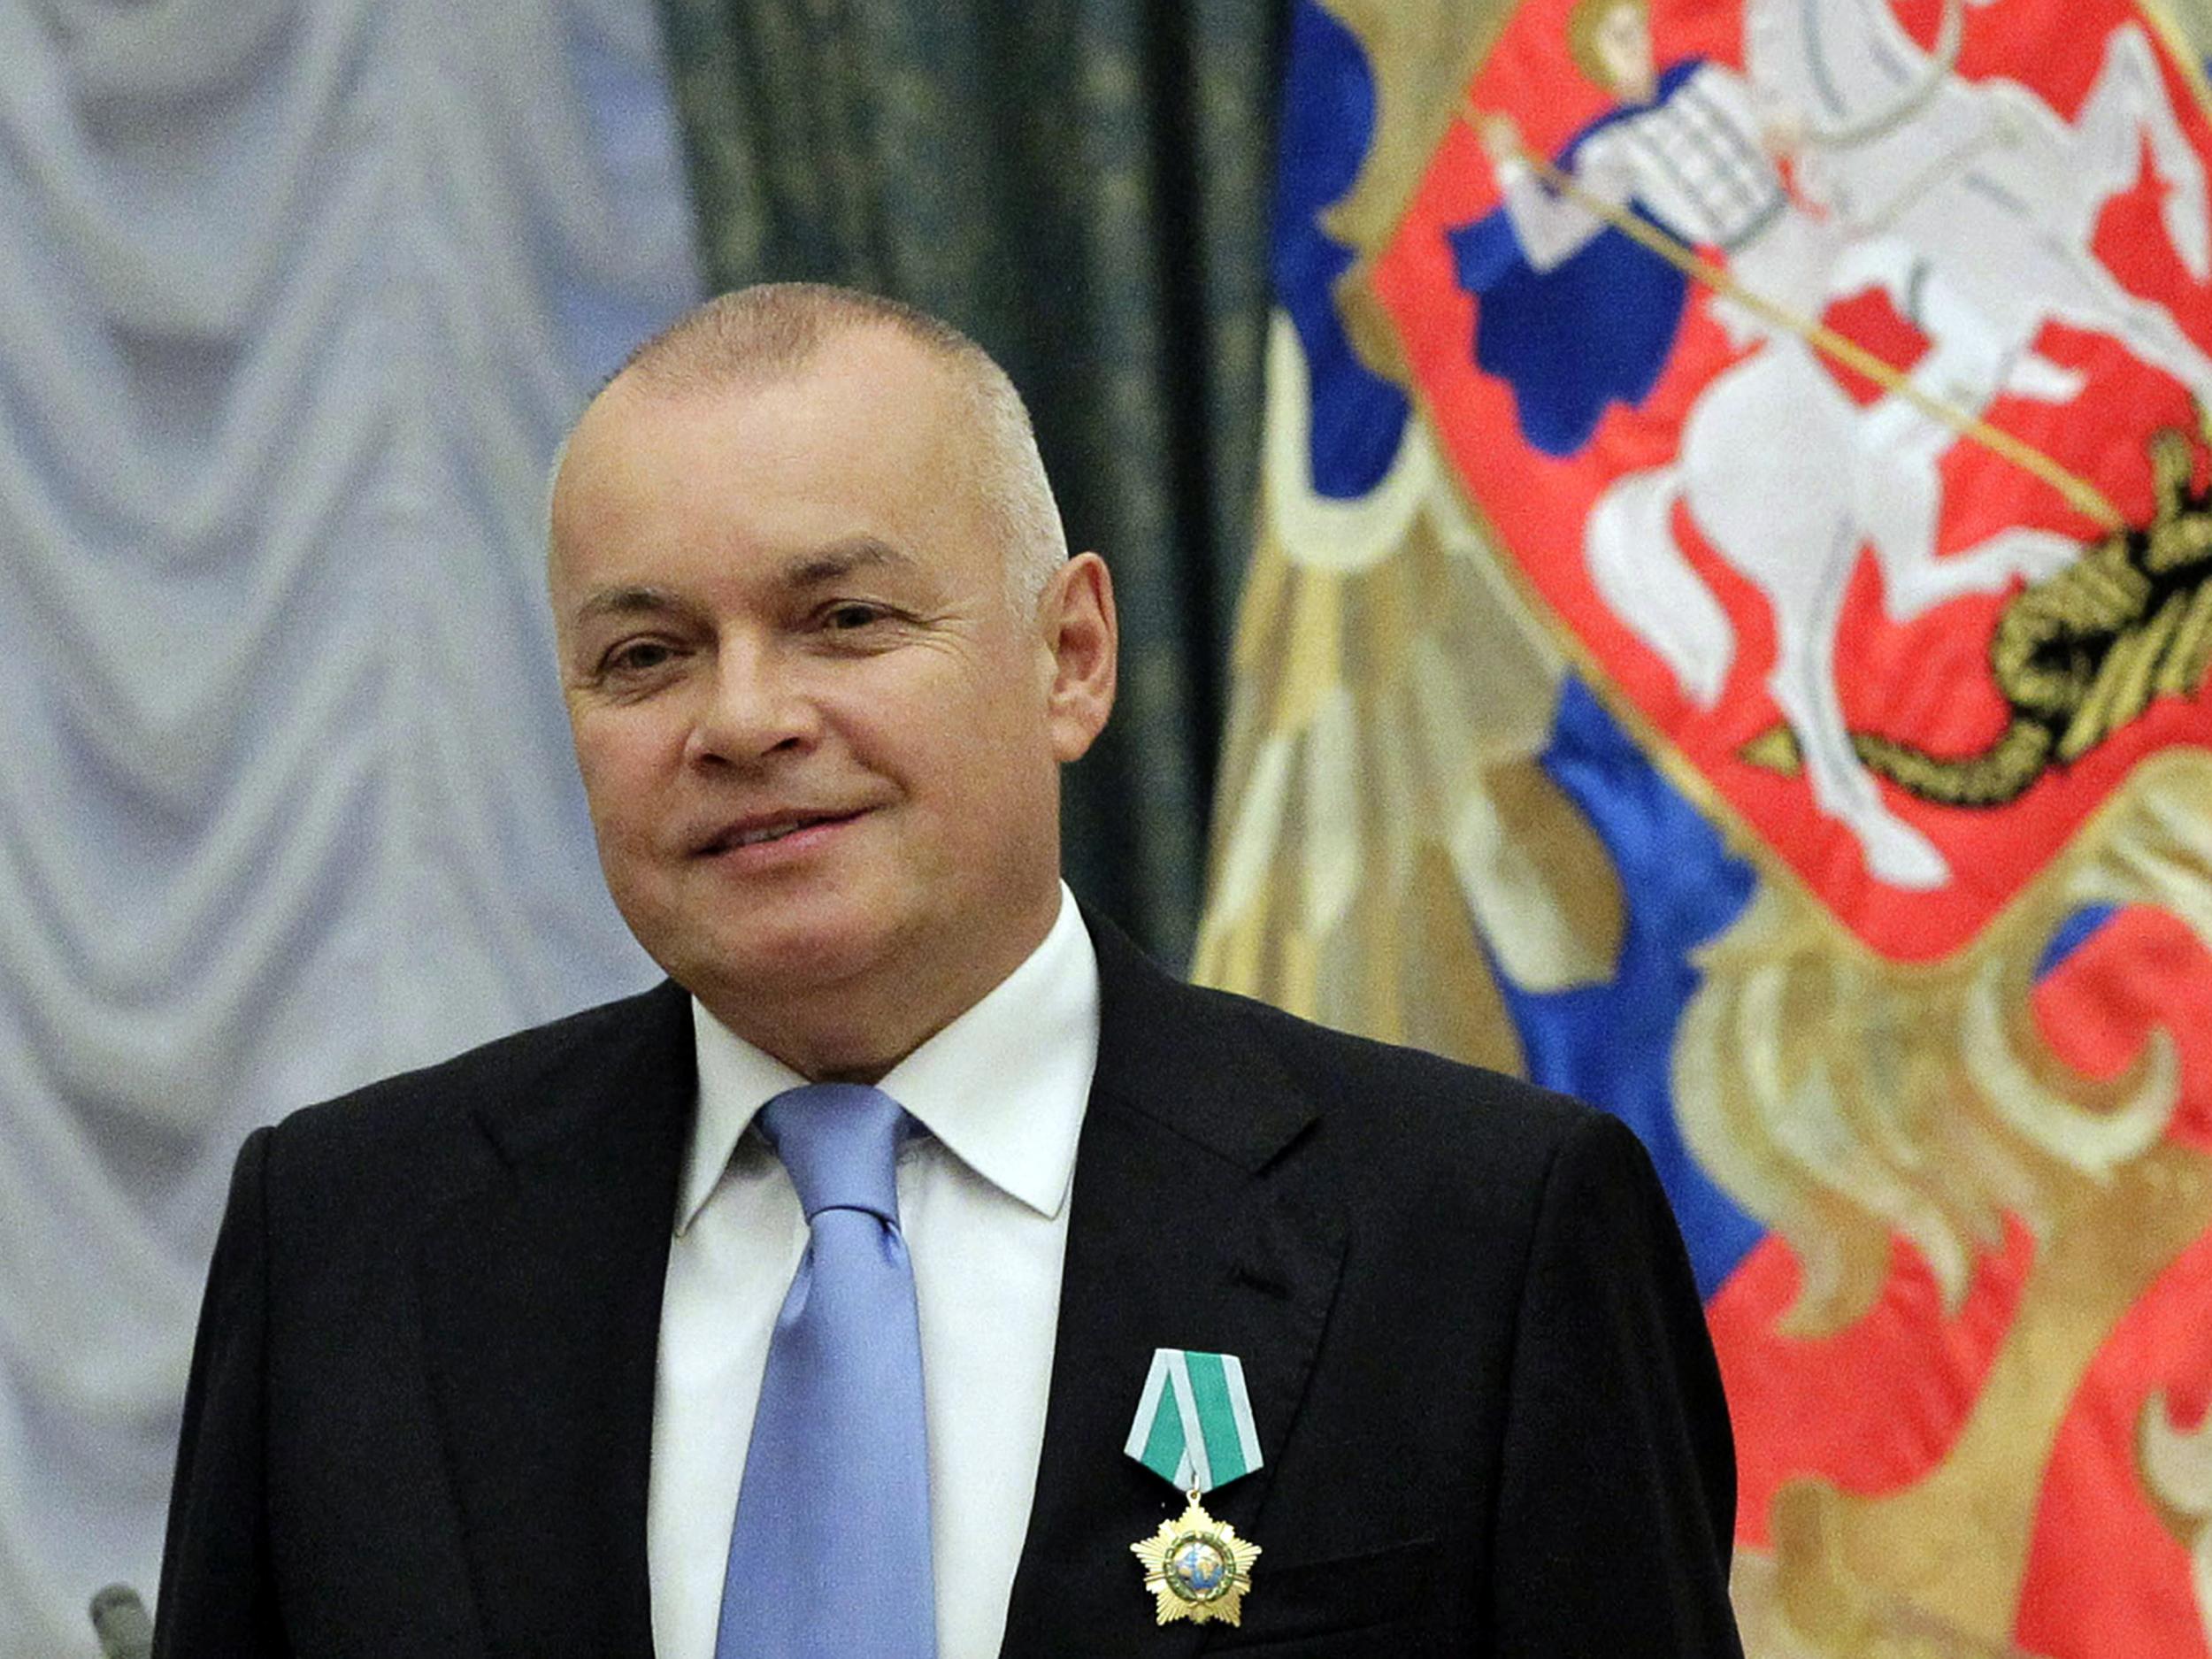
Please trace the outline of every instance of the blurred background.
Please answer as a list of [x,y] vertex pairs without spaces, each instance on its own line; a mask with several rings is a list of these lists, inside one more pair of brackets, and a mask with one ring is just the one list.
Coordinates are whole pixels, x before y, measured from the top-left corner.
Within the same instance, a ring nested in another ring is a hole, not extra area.
[[[2159,604],[2074,648],[2107,712],[2093,755],[2021,786],[2043,840],[1884,775],[1885,809],[1942,849],[1942,879],[1878,879],[1872,839],[1808,795],[1761,592],[1700,541],[1688,564],[1737,626],[1741,648],[1702,700],[1666,676],[1668,592],[1561,575],[1593,510],[1568,461],[1617,477],[1671,455],[1705,388],[1810,336],[1733,337],[1696,276],[1650,380],[1598,398],[1571,441],[1533,429],[1540,380],[1486,349],[1528,275],[1470,103],[1566,170],[1619,100],[1573,50],[1571,0],[29,0],[0,9],[0,1659],[91,1655],[86,1599],[111,1578],[152,1589],[193,1321],[233,1156],[247,1131],[299,1105],[650,982],[601,887],[558,700],[541,589],[545,468],[567,423],[632,345],[705,294],[764,279],[822,279],[890,293],[952,319],[997,356],[1029,400],[1073,544],[1109,557],[1125,630],[1121,707],[1068,786],[1071,882],[1170,964],[1344,1026],[1518,1071],[1619,1111],[1653,1149],[1690,1241],[1730,1384],[1747,1470],[1739,1598],[1765,1659],[1886,1655],[2204,1655],[2212,1622],[2212,835],[2199,541],[2150,534],[2204,512],[2202,453],[2155,473],[2154,431],[2193,427],[2188,349],[2212,347],[2212,276],[2191,253],[2187,154],[2212,156],[2201,73],[2212,0],[1651,0],[1657,60],[1781,79],[1824,20],[1861,23],[1886,142],[2008,78],[2040,101],[2061,158],[2021,211],[2084,196],[2081,258],[2176,319],[2178,348],[2055,302],[2016,332],[1970,414],[2025,432],[2094,498],[2039,496],[1968,438],[1943,451],[1938,565],[1997,525],[2138,568]],[[2004,723],[1985,667],[2024,568],[1919,633],[1885,618],[1870,556],[1836,576],[1843,702],[1958,746]],[[1903,272],[1888,309],[1805,319],[1874,341],[1907,380],[1940,331],[1908,303],[1929,283],[1994,315],[1973,249],[1947,267],[1901,196],[1878,227],[1849,199],[1847,87],[1830,126],[1765,137],[1796,206]],[[2008,120],[1890,172],[1927,192],[2043,119],[2003,92]],[[1570,317],[1570,345],[1613,329],[1603,283]],[[1765,448],[1784,455],[1847,414],[1780,419]],[[1829,367],[1819,396],[1903,397]]]

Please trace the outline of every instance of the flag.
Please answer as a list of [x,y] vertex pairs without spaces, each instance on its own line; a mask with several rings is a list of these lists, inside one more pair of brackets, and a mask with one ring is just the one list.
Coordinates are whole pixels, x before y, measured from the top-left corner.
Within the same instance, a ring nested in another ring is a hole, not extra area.
[[2212,1614],[2212,103],[2195,46],[2161,9],[2105,0],[1301,0],[1294,9],[1277,198],[1261,523],[1241,611],[1199,978],[1343,1027],[1513,1070],[1615,1111],[1648,1147],[1685,1231],[1728,1386],[1741,1468],[1735,1598],[1756,1655],[2206,1655]]

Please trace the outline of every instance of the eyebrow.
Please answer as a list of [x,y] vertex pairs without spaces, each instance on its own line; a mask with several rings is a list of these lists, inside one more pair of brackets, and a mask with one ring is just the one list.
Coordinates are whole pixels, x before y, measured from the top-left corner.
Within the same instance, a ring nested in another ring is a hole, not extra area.
[[595,591],[576,608],[575,621],[580,624],[607,616],[630,616],[662,613],[687,609],[686,602],[672,590],[647,584],[626,584]]
[[865,569],[915,569],[918,564],[912,557],[875,537],[864,535],[832,544],[823,549],[800,557],[787,564],[780,573],[785,585],[798,588],[819,586]]
[[[784,588],[801,589],[820,587],[864,570],[918,570],[920,563],[907,553],[875,537],[862,534],[789,559],[776,572],[774,579]],[[587,596],[576,608],[573,620],[578,626],[606,617],[628,617],[688,612],[696,609],[695,603],[672,589],[648,583],[630,583],[602,588]]]

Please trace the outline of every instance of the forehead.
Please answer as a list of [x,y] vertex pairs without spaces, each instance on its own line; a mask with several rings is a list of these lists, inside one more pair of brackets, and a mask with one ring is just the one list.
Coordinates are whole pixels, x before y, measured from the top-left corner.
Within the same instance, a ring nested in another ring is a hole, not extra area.
[[879,328],[833,338],[796,371],[721,386],[663,389],[624,377],[596,398],[573,433],[554,489],[551,526],[555,592],[585,584],[668,579],[672,568],[736,573],[788,564],[826,548],[871,541],[949,570],[963,565],[989,532],[971,458],[976,434],[971,403],[946,365],[919,347]]

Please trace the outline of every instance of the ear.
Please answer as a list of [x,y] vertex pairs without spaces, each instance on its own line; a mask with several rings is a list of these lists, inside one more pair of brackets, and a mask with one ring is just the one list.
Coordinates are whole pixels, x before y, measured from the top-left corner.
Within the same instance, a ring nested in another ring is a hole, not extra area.
[[1117,687],[1118,625],[1110,572],[1097,553],[1083,552],[1069,561],[1041,596],[1039,619],[1053,668],[1047,714],[1056,758],[1065,764],[1085,754],[1105,724],[1113,704]]

